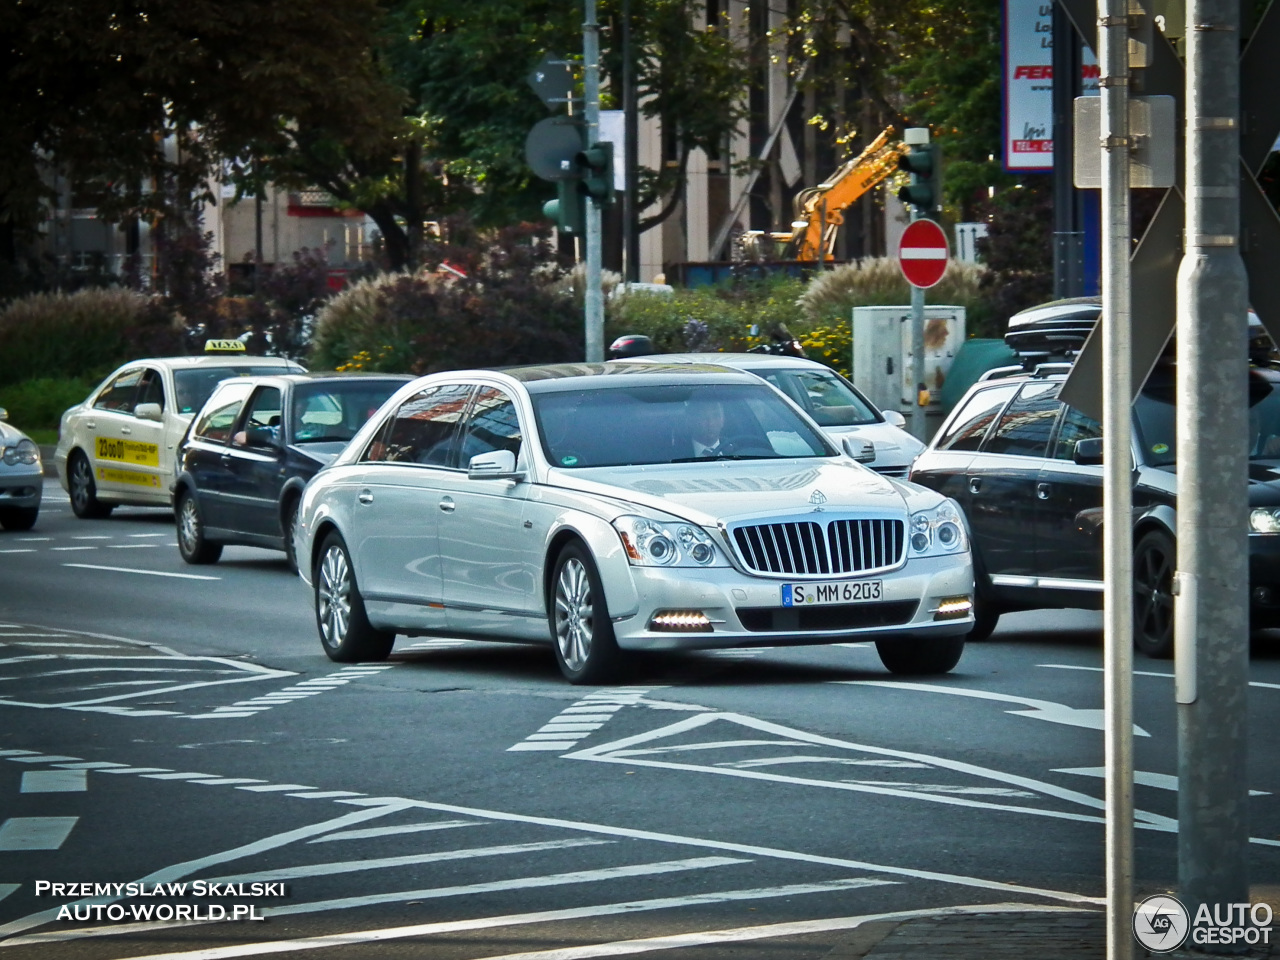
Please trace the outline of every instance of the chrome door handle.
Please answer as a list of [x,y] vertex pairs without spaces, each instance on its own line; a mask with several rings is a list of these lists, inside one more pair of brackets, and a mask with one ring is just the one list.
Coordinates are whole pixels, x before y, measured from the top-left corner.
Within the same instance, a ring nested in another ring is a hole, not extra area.
[[1051,485],[1048,483],[1037,483],[1036,491],[1036,495],[1039,500],[1047,500],[1050,498],[1051,490]]
[[440,502],[439,506],[441,511],[448,513],[454,512],[456,505],[451,497],[445,496]]
[[358,495],[358,501],[363,504],[368,504],[372,503],[374,498],[372,492],[367,489],[363,489]]
[[125,427],[121,427],[121,433],[127,435],[131,435],[131,428]]
[[96,429],[96,421],[86,421],[85,426],[89,429]]
[[981,478],[970,478],[968,484],[968,489],[971,494],[976,494],[980,491],[982,483]]

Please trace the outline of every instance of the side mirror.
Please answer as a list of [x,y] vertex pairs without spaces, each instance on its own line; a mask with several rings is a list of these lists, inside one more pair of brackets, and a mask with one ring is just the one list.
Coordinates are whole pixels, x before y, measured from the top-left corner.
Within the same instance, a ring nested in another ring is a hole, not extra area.
[[857,462],[866,464],[872,462],[876,459],[876,451],[873,442],[852,436],[845,436],[841,442],[845,453]]
[[157,422],[162,422],[162,409],[160,404],[152,402],[138,404],[134,409],[134,415],[139,419]]
[[246,428],[245,435],[245,445],[249,447],[261,448],[278,449],[281,445],[276,431],[272,428],[256,426]]
[[475,455],[470,460],[468,466],[468,479],[488,479],[521,480],[525,474],[517,471],[515,454],[508,450],[497,450]]
[[906,419],[904,415],[898,411],[894,410],[882,410],[882,414],[887,422],[891,425],[900,429],[905,429],[906,425]]
[[1076,442],[1072,458],[1075,463],[1082,465],[1101,465],[1103,461],[1103,438],[1086,438]]

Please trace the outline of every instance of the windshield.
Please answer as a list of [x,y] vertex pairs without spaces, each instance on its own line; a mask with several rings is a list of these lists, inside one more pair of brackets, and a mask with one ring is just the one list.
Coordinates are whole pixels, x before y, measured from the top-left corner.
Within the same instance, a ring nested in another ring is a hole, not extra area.
[[[1175,384],[1172,377],[1158,377],[1158,373],[1153,375],[1134,404],[1139,444],[1146,462],[1156,467],[1173,465],[1176,461],[1176,431]],[[1250,370],[1248,386],[1249,393],[1248,436],[1250,459],[1280,459],[1280,390],[1276,389],[1278,384],[1256,370]]]
[[533,393],[532,398],[545,454],[553,465],[569,468],[679,463],[705,459],[735,460],[833,456],[834,452],[818,433],[766,384],[683,384]]
[[833,372],[820,370],[761,370],[756,372],[780,390],[807,412],[820,426],[829,427],[870,424],[880,422],[880,417],[849,384]]
[[360,428],[406,380],[400,379],[362,379],[348,382],[322,381],[300,384],[294,390],[291,411],[292,438],[295,443],[349,441]]
[[274,375],[300,372],[300,368],[293,364],[283,362],[278,365],[244,365],[228,364],[224,366],[204,366],[175,370],[174,375],[177,407],[179,414],[192,415],[203,407],[220,381],[236,377],[255,375]]

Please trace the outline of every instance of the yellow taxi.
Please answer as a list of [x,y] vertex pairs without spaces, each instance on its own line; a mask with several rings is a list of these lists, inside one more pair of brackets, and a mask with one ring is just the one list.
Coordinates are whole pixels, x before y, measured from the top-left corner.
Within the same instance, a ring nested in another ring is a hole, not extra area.
[[198,356],[143,359],[127,362],[108,376],[84,401],[63,413],[54,460],[61,486],[69,493],[74,514],[82,518],[105,518],[117,505],[170,506],[177,447],[192,420],[220,381],[240,376],[305,372],[299,364],[283,358],[246,356],[239,340],[217,340],[206,343],[206,354]]

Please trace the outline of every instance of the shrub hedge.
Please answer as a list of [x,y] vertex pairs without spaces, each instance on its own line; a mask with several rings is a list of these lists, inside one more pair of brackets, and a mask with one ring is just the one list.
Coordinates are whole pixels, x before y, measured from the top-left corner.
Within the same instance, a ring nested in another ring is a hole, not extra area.
[[7,409],[9,422],[23,431],[40,430],[57,430],[63,410],[83,401],[100,381],[99,377],[78,377],[74,378],[39,378],[0,386],[0,407]]

